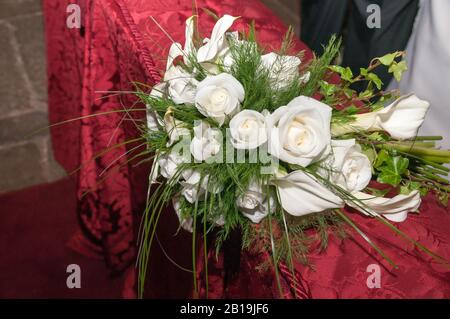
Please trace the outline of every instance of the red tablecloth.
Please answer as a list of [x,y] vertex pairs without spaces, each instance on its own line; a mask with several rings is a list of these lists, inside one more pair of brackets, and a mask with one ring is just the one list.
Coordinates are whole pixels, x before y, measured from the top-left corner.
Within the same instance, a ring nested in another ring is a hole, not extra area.
[[[139,106],[131,95],[112,95],[110,91],[127,91],[133,88],[130,82],[137,81],[151,84],[158,80],[171,42],[148,16],[153,16],[176,41],[184,41],[184,22],[192,13],[192,0],[87,0],[75,2],[81,6],[82,29],[69,29],[66,25],[66,7],[72,0],[45,0],[44,3],[47,39],[50,119],[53,123],[81,116]],[[91,117],[52,128],[52,139],[56,159],[69,171],[83,165],[75,175],[78,182],[80,232],[72,239],[71,246],[84,254],[104,258],[110,269],[117,272],[132,268],[136,252],[136,231],[146,192],[148,165],[135,166],[128,162],[139,150],[139,141],[117,147],[97,158],[95,155],[112,146],[138,136],[131,118],[143,120],[143,112],[132,112],[130,117],[120,113]],[[432,261],[373,220],[355,214],[350,215],[400,266],[394,271],[357,235],[342,242],[331,236],[327,252],[311,254],[311,267],[297,266],[297,270],[307,283],[313,298],[359,298],[450,297],[450,274],[448,270]],[[259,273],[255,268],[265,256],[243,253],[238,274],[230,279],[226,274],[222,257],[217,262],[211,258],[210,270],[210,297],[277,297],[273,274],[269,272]],[[219,15],[226,13],[242,17],[235,25],[236,30],[244,28],[251,20],[255,20],[260,40],[270,46],[278,47],[286,28],[269,10],[256,0],[197,0],[200,11],[200,29],[209,31],[215,22],[200,9],[207,8]],[[438,205],[432,197],[427,197],[418,216],[411,214],[407,221],[399,225],[400,229],[445,257],[450,257],[450,211]],[[147,297],[186,297],[191,295],[192,275],[180,270],[167,260],[159,246],[153,250],[147,293]],[[158,234],[167,254],[185,267],[190,268],[190,243],[188,234],[173,235],[177,227],[177,220],[169,209],[163,217]],[[369,264],[381,265],[381,288],[369,289],[365,283],[370,274],[366,270]],[[133,275],[131,271],[125,288],[132,297]],[[305,60],[310,59],[313,54],[298,40],[297,49],[305,49]],[[115,169],[104,172],[114,162]]]

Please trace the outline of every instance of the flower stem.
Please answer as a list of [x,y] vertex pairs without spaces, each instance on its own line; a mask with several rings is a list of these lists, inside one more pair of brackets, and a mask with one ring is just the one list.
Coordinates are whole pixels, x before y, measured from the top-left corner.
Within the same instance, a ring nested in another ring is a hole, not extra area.
[[444,138],[441,136],[416,136],[415,139],[416,141],[429,140],[427,141],[434,140],[441,140]]
[[446,162],[450,162],[450,151],[448,150],[444,150],[430,149],[422,147],[411,146],[401,145],[394,143],[390,142],[386,142],[388,143],[376,145],[382,148],[392,148],[401,151],[418,155],[422,155],[432,157],[442,157],[441,161]]

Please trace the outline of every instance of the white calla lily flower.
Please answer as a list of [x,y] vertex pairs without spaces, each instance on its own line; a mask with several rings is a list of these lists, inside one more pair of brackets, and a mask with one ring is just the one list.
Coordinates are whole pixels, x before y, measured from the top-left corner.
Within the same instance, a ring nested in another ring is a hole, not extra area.
[[169,137],[169,141],[167,142],[167,146],[171,146],[172,145],[177,141],[184,136],[190,136],[190,132],[188,128],[187,129],[185,123],[181,121],[176,119],[173,115],[173,110],[170,106],[166,112],[163,119],[165,126],[166,132],[168,133]]
[[392,198],[379,197],[361,192],[352,193],[352,195],[359,199],[363,205],[364,209],[360,207],[353,202],[347,201],[348,205],[367,215],[366,209],[370,214],[375,215],[379,214],[390,220],[396,222],[402,222],[406,220],[408,213],[417,211],[421,203],[420,193],[416,190],[408,194],[409,195],[399,194]]
[[272,182],[277,188],[279,193],[279,197],[281,205],[286,212],[294,216],[302,216],[313,213],[318,213],[330,209],[344,207],[344,202],[340,197],[336,195],[310,175],[302,171],[295,171],[284,176],[275,178]]
[[184,217],[182,213],[181,208],[180,198],[181,197],[177,196],[172,199],[172,204],[175,212],[178,218],[180,223],[180,227],[191,233],[193,232],[193,221],[192,217]]
[[332,124],[332,134],[336,136],[351,132],[366,131],[374,131],[385,130],[394,138],[400,140],[411,139],[415,137],[420,127],[423,123],[424,119],[429,107],[429,102],[420,99],[413,94],[401,97],[388,106],[378,111],[361,114],[356,115],[356,119],[348,124]]
[[213,28],[210,39],[207,40],[206,44],[199,48],[197,52],[197,62],[202,63],[208,62],[215,63],[218,58],[224,58],[228,51],[229,47],[226,37],[226,33],[231,26],[237,18],[229,15],[225,15],[218,20]]

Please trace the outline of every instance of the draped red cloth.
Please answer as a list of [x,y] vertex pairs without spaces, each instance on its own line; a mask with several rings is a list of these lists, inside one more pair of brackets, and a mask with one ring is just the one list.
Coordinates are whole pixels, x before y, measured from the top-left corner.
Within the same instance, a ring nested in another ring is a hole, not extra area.
[[[117,273],[128,269],[129,275],[124,290],[124,297],[133,297],[135,280],[133,265],[135,260],[137,231],[145,199],[149,169],[147,164],[134,165],[143,158],[134,158],[142,149],[142,141],[126,142],[138,137],[137,125],[144,124],[145,113],[141,111],[122,111],[142,108],[131,94],[116,94],[134,89],[132,82],[155,83],[159,80],[171,42],[150,17],[151,15],[175,41],[184,42],[184,22],[193,12],[192,1],[188,0],[45,0],[43,4],[45,13],[48,66],[50,121],[54,123],[79,117],[83,119],[51,128],[55,158],[69,171],[79,168],[74,175],[78,183],[78,215],[81,228],[69,245],[83,254],[104,259],[110,270]],[[342,241],[331,235],[327,251],[312,250],[310,267],[297,264],[295,274],[281,270],[281,285],[286,297],[295,297],[292,289],[293,281],[300,281],[308,298],[357,298],[450,297],[450,274],[448,270],[404,241],[374,220],[349,212],[349,216],[399,265],[394,271],[360,236],[350,230],[353,237]],[[244,297],[279,298],[279,291],[272,271],[261,272],[256,269],[268,255],[244,252],[239,259],[239,246],[232,241],[218,260],[209,255],[209,297]],[[189,234],[183,233],[173,236],[177,228],[177,220],[170,208],[162,216],[158,233],[158,242],[152,250],[146,297],[189,297],[192,291],[192,274],[178,268],[168,260],[167,255],[185,268],[191,268]],[[234,24],[234,29],[242,30],[254,19],[260,41],[270,47],[279,47],[286,28],[279,19],[257,0],[197,0],[200,28],[205,35],[209,33],[215,21],[201,9],[207,8],[218,15],[229,14],[242,17]],[[407,221],[398,225],[401,230],[446,258],[450,256],[450,210],[441,206],[429,195],[424,202],[420,214],[411,214]],[[82,28],[69,29],[66,24],[67,6],[72,3],[80,4]],[[373,263],[381,266],[381,288],[368,288],[366,282],[369,275],[366,268]],[[309,60],[313,55],[302,42],[295,41],[295,50],[305,50],[304,61]],[[201,266],[197,276],[201,284],[201,296],[206,296]],[[230,260],[239,266],[236,275],[228,270]],[[90,116],[97,113],[108,113],[98,116]]]

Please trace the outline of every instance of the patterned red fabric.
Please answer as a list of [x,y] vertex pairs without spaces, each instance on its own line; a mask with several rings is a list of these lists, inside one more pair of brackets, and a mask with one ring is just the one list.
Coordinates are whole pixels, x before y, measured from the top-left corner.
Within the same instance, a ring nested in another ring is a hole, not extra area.
[[[110,91],[126,91],[134,88],[129,82],[136,81],[152,84],[160,78],[155,70],[162,70],[171,42],[149,17],[153,16],[175,41],[184,42],[184,22],[192,13],[192,0],[86,0],[81,2],[84,29],[68,29],[65,24],[67,4],[75,1],[44,0],[48,54],[49,102],[50,118],[53,123],[80,116],[132,107],[138,108],[131,95],[111,95]],[[138,132],[130,118],[141,121],[144,113],[132,111],[129,118],[122,113],[91,117],[51,129],[56,159],[69,171],[84,163],[77,175],[81,231],[70,244],[78,251],[103,258],[113,271],[121,271],[134,262],[136,234],[146,192],[148,166],[142,165],[135,167],[127,161],[139,151],[139,142],[120,146],[92,160],[98,153],[111,146],[136,137]],[[306,282],[312,298],[363,298],[450,297],[449,271],[418,252],[377,222],[354,213],[349,213],[350,217],[398,263],[399,269],[393,270],[356,234],[350,239],[341,241],[332,236],[327,251],[323,253],[315,251],[311,257],[311,268],[296,264],[296,270]],[[147,297],[185,297],[191,294],[192,275],[177,268],[166,259],[165,253],[186,268],[190,268],[189,235],[184,233],[174,237],[177,222],[172,211],[167,208],[158,231],[159,240],[164,246],[164,251],[158,247],[152,250]],[[209,257],[209,298],[234,297],[279,298],[278,289],[272,272],[259,272],[255,269],[267,257],[267,253],[255,254],[245,252],[236,260],[240,265],[238,273],[233,275],[227,274],[227,257],[222,254],[217,262],[211,253]],[[260,41],[269,47],[278,47],[287,27],[257,0],[197,0],[200,18],[200,29],[207,34],[215,21],[200,9],[207,8],[218,15],[229,14],[242,17],[235,25],[234,29],[243,30],[251,20],[255,20]],[[405,223],[398,224],[400,229],[447,258],[450,254],[448,230],[450,226],[449,210],[439,206],[431,196],[423,204],[420,216],[411,214]],[[371,264],[381,265],[381,289],[369,289],[366,284],[367,268]],[[124,296],[133,297],[134,276],[130,271]],[[295,49],[305,49],[305,60],[311,59],[312,53],[298,40]],[[103,171],[112,163],[118,164],[105,181]],[[290,287],[289,278],[285,276],[282,287]],[[202,280],[200,296],[205,296],[205,286]],[[201,280],[203,275],[201,266],[197,277]]]

